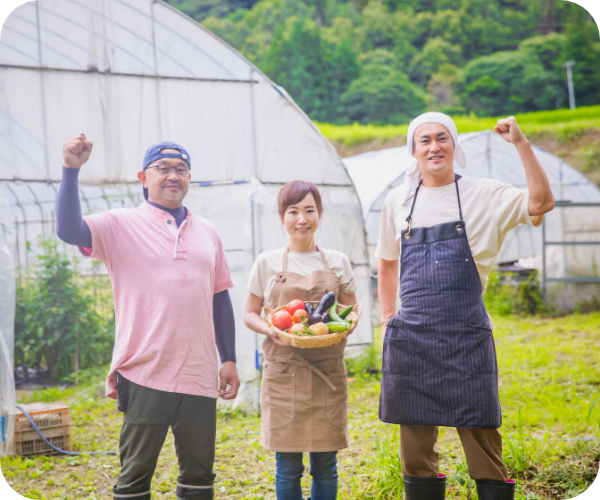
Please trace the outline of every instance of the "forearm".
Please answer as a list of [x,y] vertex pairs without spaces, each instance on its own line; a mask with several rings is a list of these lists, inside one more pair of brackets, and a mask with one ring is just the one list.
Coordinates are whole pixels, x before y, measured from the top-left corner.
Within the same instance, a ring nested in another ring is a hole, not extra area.
[[396,299],[398,284],[398,275],[399,261],[387,261],[380,258],[378,274],[378,293],[381,312],[381,319],[382,325],[386,324],[389,319],[395,315]]
[[226,290],[213,295],[213,320],[215,332],[215,339],[221,362],[224,363],[229,361],[236,362],[235,335],[235,322],[231,300],[228,290]]
[[69,168],[64,168],[56,202],[56,232],[58,237],[66,243],[83,247],[92,248],[92,237],[90,229],[83,219],[80,205],[78,181],[79,169]]
[[535,154],[528,140],[523,135],[523,139],[515,143],[515,145],[523,163],[529,192],[529,212],[530,216],[542,215],[550,211],[554,208],[554,199],[547,176]]
[[260,316],[260,315],[253,311],[246,312],[244,319],[245,324],[248,328],[257,333],[265,335],[270,335],[271,332],[267,324]]

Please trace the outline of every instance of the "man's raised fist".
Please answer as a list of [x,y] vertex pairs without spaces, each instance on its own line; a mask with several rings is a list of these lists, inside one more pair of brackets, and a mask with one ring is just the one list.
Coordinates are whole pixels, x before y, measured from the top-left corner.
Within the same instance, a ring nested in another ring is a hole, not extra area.
[[78,169],[88,160],[92,150],[93,145],[92,142],[88,141],[84,133],[81,133],[76,136],[65,143],[63,147],[64,167]]

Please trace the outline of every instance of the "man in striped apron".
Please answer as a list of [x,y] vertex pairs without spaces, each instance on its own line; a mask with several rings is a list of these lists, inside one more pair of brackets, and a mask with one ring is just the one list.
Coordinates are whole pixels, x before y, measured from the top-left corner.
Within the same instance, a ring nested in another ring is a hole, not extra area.
[[[381,229],[376,255],[379,259],[379,294],[383,324],[385,328],[380,408],[380,420],[401,425],[401,455],[407,500],[441,500],[445,498],[446,476],[439,473],[437,446],[438,426],[456,427],[463,445],[471,477],[475,480],[480,500],[514,500],[515,482],[510,480],[502,460],[502,442],[499,430],[502,419],[498,393],[498,376],[492,321],[486,311],[482,298],[492,266],[507,232],[520,223],[539,226],[544,215],[555,206],[548,180],[529,143],[513,117],[498,121],[495,131],[518,149],[526,173],[528,189],[522,190],[492,179],[475,179],[455,174],[453,164],[466,167],[466,159],[458,140],[456,126],[450,117],[440,113],[425,113],[411,122],[407,138],[408,146],[416,161],[406,172],[404,184],[390,192],[382,210]],[[400,266],[400,311],[394,314]]]

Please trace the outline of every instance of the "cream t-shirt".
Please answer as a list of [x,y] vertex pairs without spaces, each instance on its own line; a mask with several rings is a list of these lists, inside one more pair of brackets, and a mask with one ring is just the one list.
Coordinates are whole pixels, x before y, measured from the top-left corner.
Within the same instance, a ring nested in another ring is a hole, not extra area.
[[[261,253],[256,260],[250,274],[247,290],[257,296],[263,298],[264,304],[272,309],[272,290],[277,274],[282,271],[284,248],[280,248]],[[340,291],[350,294],[356,292],[356,288],[351,264],[348,258],[344,253],[334,250],[322,249],[324,253],[330,270],[334,271],[338,278]],[[305,253],[289,252],[287,270],[307,277],[313,271],[325,269],[320,253],[318,251]]]
[[[530,216],[528,210],[529,192],[496,180],[485,178],[471,178],[463,176],[458,181],[461,205],[467,235],[470,247],[482,284],[482,294],[485,293],[489,275],[507,232],[519,224],[539,226],[544,216]],[[387,197],[382,210],[379,239],[375,256],[390,261],[399,260],[401,250],[400,243],[401,231],[408,228],[407,218],[415,196],[402,203],[401,192],[405,188],[401,185],[392,190]],[[459,220],[459,212],[455,183],[437,188],[420,187],[412,216],[412,228],[429,227],[438,224]]]

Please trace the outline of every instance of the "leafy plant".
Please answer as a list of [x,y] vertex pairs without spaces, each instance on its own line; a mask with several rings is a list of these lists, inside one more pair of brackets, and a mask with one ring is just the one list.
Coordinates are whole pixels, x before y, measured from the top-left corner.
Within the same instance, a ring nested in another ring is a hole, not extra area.
[[[534,271],[526,280],[519,282],[518,287],[513,287],[506,284],[499,272],[495,271],[490,273],[487,288],[483,298],[487,310],[493,315],[505,316],[513,314],[524,316],[529,316],[542,313],[549,313],[553,312],[550,306],[545,303],[542,296],[537,276],[537,272]],[[507,278],[509,279],[514,275],[511,273],[506,273]]]
[[510,435],[503,431],[509,450],[505,457],[506,462],[517,472],[523,472],[531,467],[532,462],[531,457],[531,446],[524,435],[522,424],[521,407],[518,408],[517,431],[516,439],[511,439]]
[[105,314],[101,314],[102,307],[99,303],[111,296],[106,283],[87,279],[79,276],[74,265],[57,250],[57,243],[52,239],[40,238],[40,245],[44,250],[30,271],[26,271],[17,292],[15,327],[15,358],[22,366],[26,378],[28,366],[47,366],[52,378],[67,379],[80,370],[108,363],[111,357],[114,333],[114,318],[111,307],[104,307]]
[[376,378],[381,368],[381,359],[377,351],[375,344],[373,343],[362,353],[358,356],[353,358],[349,357],[345,359],[346,369],[348,376],[361,380]]
[[398,426],[393,426],[390,433],[388,427],[381,441],[375,439],[376,451],[372,459],[375,472],[372,484],[376,499],[401,498],[404,490],[404,483],[401,464],[401,458],[399,446],[399,441]]

